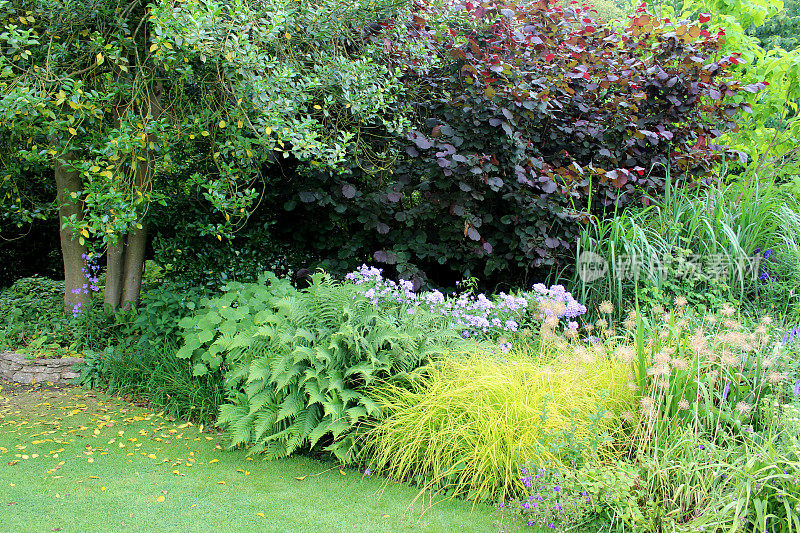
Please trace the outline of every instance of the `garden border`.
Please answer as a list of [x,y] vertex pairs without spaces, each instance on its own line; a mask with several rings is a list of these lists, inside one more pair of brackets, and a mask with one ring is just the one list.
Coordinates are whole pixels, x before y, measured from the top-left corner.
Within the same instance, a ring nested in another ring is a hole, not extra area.
[[33,358],[27,355],[13,352],[2,352],[0,356],[0,376],[15,382],[25,384],[49,382],[58,385],[70,384],[72,379],[76,378],[79,374],[73,370],[74,365],[85,362],[83,358],[76,357],[56,358]]

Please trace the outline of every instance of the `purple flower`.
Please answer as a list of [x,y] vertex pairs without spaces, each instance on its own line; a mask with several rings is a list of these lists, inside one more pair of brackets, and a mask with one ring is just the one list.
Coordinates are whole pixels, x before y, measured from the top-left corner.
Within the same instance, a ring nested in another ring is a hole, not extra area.
[[726,381],[726,382],[722,395],[722,399],[723,401],[727,399],[730,389],[730,381]]
[[798,379],[795,384],[793,390],[793,394],[796,396],[800,395],[800,379]]
[[561,487],[557,485],[554,487],[554,491],[559,492],[561,491]]
[[527,525],[532,527],[535,526],[535,521],[533,520],[529,520],[527,523]]
[[522,508],[527,510],[528,509],[530,508],[530,503],[526,501],[521,504]]
[[697,447],[702,450],[706,447],[702,444],[701,444]]
[[372,474],[371,470],[370,468],[366,468],[364,471],[364,475],[367,476],[371,476]]
[[773,253],[771,249],[769,249],[764,252],[763,256],[765,259],[769,259]]

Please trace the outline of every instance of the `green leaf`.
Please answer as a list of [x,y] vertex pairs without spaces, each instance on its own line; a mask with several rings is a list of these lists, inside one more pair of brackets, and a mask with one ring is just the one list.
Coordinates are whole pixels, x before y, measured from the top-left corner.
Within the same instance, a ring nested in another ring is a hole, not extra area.
[[195,363],[193,366],[193,376],[202,376],[207,374],[208,373],[208,369],[206,365],[202,363]]

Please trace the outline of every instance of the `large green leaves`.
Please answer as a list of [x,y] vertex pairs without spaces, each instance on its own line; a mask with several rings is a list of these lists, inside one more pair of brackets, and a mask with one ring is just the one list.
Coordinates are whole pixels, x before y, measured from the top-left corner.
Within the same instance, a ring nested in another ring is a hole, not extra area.
[[206,301],[196,316],[182,323],[186,341],[178,355],[196,360],[195,371],[215,371],[211,355],[225,361],[231,393],[230,402],[222,408],[219,423],[232,433],[232,446],[248,446],[250,453],[263,453],[273,457],[287,456],[302,448],[324,448],[343,462],[350,462],[357,451],[356,436],[364,422],[382,416],[380,406],[365,393],[366,386],[378,379],[389,379],[396,373],[410,370],[449,350],[466,347],[467,342],[444,323],[442,317],[419,310],[414,316],[406,314],[400,304],[377,310],[356,285],[338,283],[325,274],[315,274],[309,287],[298,291],[284,281],[271,277],[271,283],[231,284],[225,294],[213,300]]

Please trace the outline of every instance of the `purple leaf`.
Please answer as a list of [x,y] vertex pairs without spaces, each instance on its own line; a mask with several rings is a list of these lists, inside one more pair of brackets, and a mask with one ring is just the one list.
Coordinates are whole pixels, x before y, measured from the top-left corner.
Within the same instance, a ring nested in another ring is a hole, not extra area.
[[397,258],[396,253],[379,250],[373,254],[374,259],[379,262],[392,265],[397,263]]
[[539,177],[540,186],[545,193],[551,194],[557,190],[557,186],[555,182],[546,177]]
[[443,144],[441,146],[442,150],[436,153],[436,157],[446,157],[450,155],[455,154],[456,148],[451,144]]
[[475,241],[479,241],[481,237],[479,233],[475,228],[470,226],[467,231],[467,236],[471,239]]
[[381,234],[386,234],[388,233],[390,229],[388,225],[384,223],[380,222],[376,225],[377,232]]
[[353,186],[349,184],[345,184],[342,188],[342,193],[345,198],[351,199],[355,197],[357,191],[356,190]]

